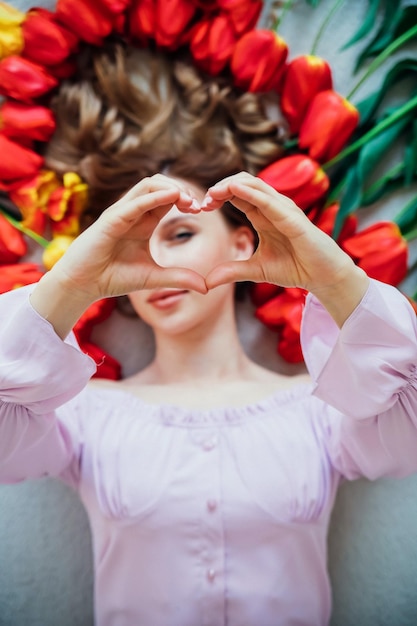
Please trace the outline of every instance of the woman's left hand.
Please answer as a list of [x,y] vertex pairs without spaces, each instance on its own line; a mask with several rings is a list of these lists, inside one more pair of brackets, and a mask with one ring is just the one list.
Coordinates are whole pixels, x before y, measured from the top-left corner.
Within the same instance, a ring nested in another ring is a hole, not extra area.
[[220,207],[225,201],[229,201],[246,214],[259,236],[258,248],[249,260],[225,263],[214,268],[206,278],[206,284],[209,289],[224,283],[247,280],[255,282],[266,282],[289,287],[301,287],[315,294],[340,325],[357,305],[366,291],[369,280],[364,272],[356,266],[351,258],[343,252],[334,240],[314,225],[304,213],[292,200],[277,192],[262,180],[247,173],[243,172],[224,179],[209,189],[202,206],[203,210],[213,210]]

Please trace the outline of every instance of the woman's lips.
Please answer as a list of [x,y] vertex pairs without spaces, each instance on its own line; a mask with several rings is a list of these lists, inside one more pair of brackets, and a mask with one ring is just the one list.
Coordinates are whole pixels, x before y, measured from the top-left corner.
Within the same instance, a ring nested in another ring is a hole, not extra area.
[[157,308],[161,309],[165,309],[170,307],[179,302],[188,291],[189,290],[169,289],[164,289],[152,293],[147,301],[151,304]]

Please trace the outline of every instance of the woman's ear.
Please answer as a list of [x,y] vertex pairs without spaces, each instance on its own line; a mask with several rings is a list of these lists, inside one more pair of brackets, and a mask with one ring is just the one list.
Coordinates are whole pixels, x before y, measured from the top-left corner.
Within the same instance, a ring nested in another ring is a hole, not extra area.
[[254,234],[250,228],[246,226],[242,225],[233,230],[234,250],[235,255],[233,260],[246,260],[250,258],[253,254],[255,249],[255,238]]

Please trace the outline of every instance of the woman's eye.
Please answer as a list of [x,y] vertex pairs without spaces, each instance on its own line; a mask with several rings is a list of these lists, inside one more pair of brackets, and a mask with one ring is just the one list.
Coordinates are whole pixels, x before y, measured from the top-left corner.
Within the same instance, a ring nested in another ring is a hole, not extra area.
[[186,230],[181,230],[183,231],[179,231],[173,235],[172,240],[175,242],[184,242],[188,240],[193,237],[194,233],[190,231]]

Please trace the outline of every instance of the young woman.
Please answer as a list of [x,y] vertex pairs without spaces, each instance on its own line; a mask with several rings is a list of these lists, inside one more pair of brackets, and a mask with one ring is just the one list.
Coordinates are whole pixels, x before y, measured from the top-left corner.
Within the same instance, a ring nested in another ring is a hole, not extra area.
[[[164,158],[163,174],[147,175],[93,221],[40,283],[0,297],[0,479],[9,483],[47,475],[58,476],[78,490],[90,519],[94,547],[96,621],[99,626],[293,625],[326,625],[330,618],[331,596],[326,568],[326,532],[337,488],[342,478],[400,476],[417,471],[417,334],[415,314],[405,298],[392,287],[371,280],[290,201],[248,172],[230,172],[205,186],[202,160],[195,165],[196,175],[191,177],[190,151],[186,150],[173,160]],[[301,340],[312,381],[277,375],[251,362],[241,348],[234,317],[234,283],[251,280],[308,289]],[[96,364],[76,346],[70,331],[81,314],[96,299],[128,293],[133,307],[155,332],[155,359],[142,371],[121,382],[88,386]],[[242,212],[250,221],[232,225],[226,215],[227,202]],[[210,120],[221,129],[217,110]],[[217,133],[224,146],[225,133]]]

